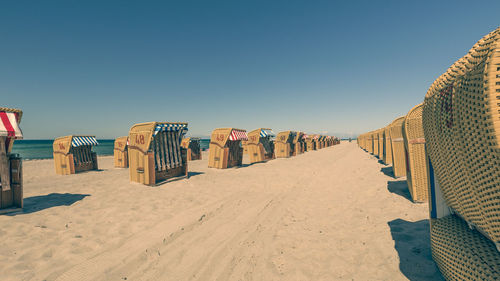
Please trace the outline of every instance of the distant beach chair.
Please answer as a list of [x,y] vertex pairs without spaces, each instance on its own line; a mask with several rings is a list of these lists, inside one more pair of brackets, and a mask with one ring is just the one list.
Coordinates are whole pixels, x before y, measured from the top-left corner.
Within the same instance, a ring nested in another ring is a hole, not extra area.
[[379,150],[379,154],[378,156],[381,161],[385,163],[383,159],[384,159],[385,150],[384,139],[384,128],[377,130],[378,141],[379,147],[378,152]]
[[23,208],[23,185],[22,160],[18,154],[12,154],[11,152],[15,140],[23,138],[22,132],[19,126],[22,115],[22,111],[18,109],[0,107],[0,213],[8,213],[17,211]]
[[296,156],[305,152],[305,146],[304,133],[302,132],[296,132],[295,136],[293,139],[293,143],[295,148],[293,152],[293,155]]
[[407,180],[409,191],[414,202],[426,202],[428,199],[427,159],[425,145],[425,140],[422,121],[422,116],[423,104],[419,104],[411,109],[408,113],[403,123],[403,133],[405,148],[407,175]]
[[368,152],[372,154],[373,154],[373,132],[368,132],[366,137],[366,141],[367,151]]
[[250,163],[254,163],[259,162],[270,160],[274,158],[274,137],[276,136],[272,130],[268,128],[260,128],[252,131],[248,133],[248,140],[247,144]]
[[405,116],[396,119],[391,123],[390,127],[390,131],[392,146],[393,170],[395,178],[406,176],[406,158],[404,141],[403,134],[403,123],[405,119]]
[[242,140],[249,140],[245,130],[233,128],[217,128],[212,133],[209,148],[209,152],[208,167],[222,169],[238,166],[242,166],[243,149],[240,145]]
[[124,136],[122,137],[116,138],[114,144],[114,166],[118,168],[127,168],[129,167],[128,154],[128,136]]
[[181,141],[188,129],[188,123],[156,122],[150,122],[146,123],[142,123],[132,126],[129,132],[129,149],[130,181],[137,182],[146,185],[152,186],[169,181],[187,178],[188,174],[187,150],[181,146]]
[[384,163],[388,165],[392,165],[392,142],[390,134],[390,124],[384,128]]
[[200,144],[201,140],[200,138],[188,137],[189,138],[184,138],[181,143],[181,146],[187,150],[187,159],[188,161],[197,160],[201,160],[202,158],[201,150],[201,146]]
[[373,155],[377,156],[378,158],[379,154],[379,143],[378,130],[374,130],[372,134],[373,146]]
[[97,154],[92,151],[92,147],[98,145],[98,143],[95,136],[80,136],[71,135],[57,138],[53,141],[53,155],[56,174],[63,175],[68,175],[80,172],[94,170],[98,170],[98,165]]
[[296,155],[297,146],[295,141],[296,135],[297,137],[297,132],[291,131],[284,131],[277,134],[275,142],[275,152],[276,158],[287,158]]
[[306,145],[306,151],[312,151],[317,149],[316,144],[316,142],[315,135],[306,135],[306,141],[305,139]]

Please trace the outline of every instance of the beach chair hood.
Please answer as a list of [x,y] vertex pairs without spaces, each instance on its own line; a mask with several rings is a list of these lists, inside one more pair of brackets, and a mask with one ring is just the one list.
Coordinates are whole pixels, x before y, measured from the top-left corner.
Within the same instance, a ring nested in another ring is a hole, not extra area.
[[19,125],[22,115],[22,111],[18,109],[0,107],[0,137],[6,137],[16,139],[22,139],[23,135]]

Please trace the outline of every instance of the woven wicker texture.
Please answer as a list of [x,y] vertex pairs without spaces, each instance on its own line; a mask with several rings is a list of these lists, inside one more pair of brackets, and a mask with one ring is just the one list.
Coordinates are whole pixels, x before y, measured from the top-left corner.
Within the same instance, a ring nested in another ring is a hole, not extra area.
[[478,228],[494,242],[500,243],[500,80],[500,27],[477,42],[467,54],[456,62],[432,84],[426,95],[423,112],[424,131],[427,144],[427,152],[433,164],[437,180],[440,186],[447,204],[469,222]]
[[388,165],[392,165],[393,160],[392,159],[392,145],[390,133],[390,125],[389,125],[384,128],[384,145],[385,143],[384,152],[385,150],[384,157],[384,163]]
[[451,215],[440,219],[431,219],[431,246],[432,256],[446,280],[500,280],[500,254],[496,249],[494,244],[475,230],[470,230],[464,221],[456,216]]
[[403,123],[403,133],[407,159],[407,181],[410,193],[414,202],[425,202],[428,198],[428,191],[427,160],[425,145],[425,141],[422,122],[422,116],[423,104],[419,104],[409,111]]
[[402,128],[405,117],[404,116],[396,119],[391,123],[390,128],[391,141],[392,145],[392,151],[393,171],[395,177],[401,177],[406,175],[406,159],[404,142],[403,135],[403,130]]

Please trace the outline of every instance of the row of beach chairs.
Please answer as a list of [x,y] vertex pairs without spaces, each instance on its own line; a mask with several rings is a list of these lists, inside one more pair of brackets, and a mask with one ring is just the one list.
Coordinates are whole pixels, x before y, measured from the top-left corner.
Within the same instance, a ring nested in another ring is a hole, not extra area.
[[[184,137],[189,128],[187,123],[151,122],[133,125],[128,135],[114,140],[114,167],[129,168],[131,181],[149,185],[155,185],[161,182],[186,177],[188,173],[188,161],[202,159],[202,150],[200,144],[200,138]],[[242,165],[243,152],[246,148],[251,163],[261,162],[276,158],[285,158],[295,156],[309,150],[314,150],[330,146],[339,143],[338,139],[328,136],[315,135],[309,136],[301,132],[289,131],[281,132],[276,136],[270,128],[259,128],[247,134],[246,130],[234,128],[220,128],[213,131],[210,140],[208,166],[222,169]],[[0,108],[0,212],[11,212],[23,207],[22,162],[18,155],[11,153],[14,140],[23,138],[19,125],[22,115],[22,110],[7,108]],[[56,174],[67,175],[98,169],[98,162],[97,153],[91,150],[98,142],[95,136],[80,136],[73,135],[56,138],[53,143],[53,154]]]
[[406,116],[397,118],[386,127],[360,135],[357,140],[360,147],[376,156],[385,163],[392,165],[395,177],[406,176],[412,199],[416,202],[429,202],[430,231],[432,256],[446,280],[500,280],[500,27],[477,42],[467,54],[456,62],[432,84],[427,93],[424,102],[411,109]]

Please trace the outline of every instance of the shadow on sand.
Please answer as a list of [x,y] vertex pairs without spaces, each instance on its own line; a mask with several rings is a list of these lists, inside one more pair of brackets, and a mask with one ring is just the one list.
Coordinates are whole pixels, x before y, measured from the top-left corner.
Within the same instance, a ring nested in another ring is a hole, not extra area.
[[388,166],[390,167],[385,167],[381,168],[381,172],[387,176],[394,177],[393,168],[392,166]]
[[204,174],[204,172],[188,172],[188,178],[195,176]]
[[381,158],[380,160],[379,158],[378,163],[385,166],[388,166],[386,163],[385,164]]
[[392,193],[394,193],[403,197],[413,203],[410,192],[409,193],[408,185],[406,180],[402,180],[398,181],[388,181],[387,184],[387,189]]
[[73,204],[78,201],[82,200],[86,197],[91,195],[87,194],[77,194],[63,193],[65,194],[57,193],[53,193],[45,195],[29,197],[24,199],[24,207],[22,212],[18,213],[14,213],[11,215],[16,215],[27,214],[58,206],[69,206]]
[[400,265],[399,266],[402,273],[411,281],[432,281],[436,280],[440,281],[444,279],[441,274],[435,263],[432,259],[430,247],[430,233],[428,220],[422,220],[415,222],[411,222],[401,219],[397,219],[392,221],[388,222],[392,237],[395,243],[395,248],[398,253],[400,261]]

